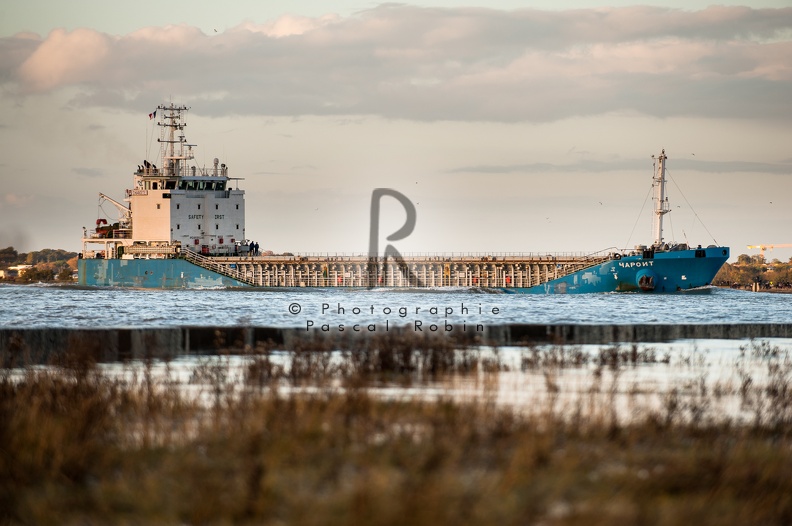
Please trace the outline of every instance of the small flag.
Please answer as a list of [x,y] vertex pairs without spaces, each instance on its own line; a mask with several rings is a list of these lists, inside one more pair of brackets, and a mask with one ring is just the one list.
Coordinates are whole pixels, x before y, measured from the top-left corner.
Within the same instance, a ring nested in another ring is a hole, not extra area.
[[150,113],[149,112],[149,116],[150,120],[156,117],[156,109],[154,112]]

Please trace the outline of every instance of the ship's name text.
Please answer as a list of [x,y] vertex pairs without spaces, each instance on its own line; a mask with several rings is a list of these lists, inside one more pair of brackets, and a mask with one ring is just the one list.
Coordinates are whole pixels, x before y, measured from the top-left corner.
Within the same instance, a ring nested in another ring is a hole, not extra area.
[[625,262],[619,262],[617,266],[624,268],[649,267],[653,266],[653,260],[647,261]]

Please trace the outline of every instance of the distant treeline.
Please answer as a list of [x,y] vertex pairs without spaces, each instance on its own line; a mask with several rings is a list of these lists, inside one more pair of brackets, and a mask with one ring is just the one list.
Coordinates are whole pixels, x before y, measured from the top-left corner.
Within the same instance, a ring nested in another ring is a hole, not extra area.
[[735,288],[751,288],[755,283],[764,289],[792,289],[792,258],[786,263],[774,259],[768,263],[762,255],[750,256],[742,253],[738,258],[737,262],[732,264],[726,263],[720,270],[713,281],[714,286],[729,286]]
[[12,266],[24,264],[35,265],[42,263],[56,263],[61,262],[66,263],[71,259],[76,258],[78,254],[75,252],[71,252],[60,249],[44,249],[40,251],[34,251],[27,253],[20,253],[12,247],[0,249],[0,268],[4,269]]
[[49,281],[54,279],[63,280],[71,279],[72,272],[76,267],[77,253],[58,249],[44,249],[40,251],[34,251],[27,253],[20,253],[12,247],[0,249],[0,270],[6,270],[17,265],[33,265],[32,269],[27,270],[16,277],[6,278],[16,281]]

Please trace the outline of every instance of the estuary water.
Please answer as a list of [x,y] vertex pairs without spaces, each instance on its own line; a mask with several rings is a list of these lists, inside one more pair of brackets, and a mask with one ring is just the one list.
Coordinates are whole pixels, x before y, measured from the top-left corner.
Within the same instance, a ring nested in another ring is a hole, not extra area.
[[[426,332],[433,326],[442,334],[450,324],[455,332],[476,325],[524,323],[553,324],[669,324],[792,323],[792,295],[713,289],[701,292],[664,295],[625,294],[559,295],[514,295],[486,293],[466,289],[420,290],[283,289],[275,290],[137,290],[65,287],[41,285],[0,285],[0,328],[154,328],[184,326],[265,326],[335,332],[357,330],[378,332],[402,325]],[[368,389],[373,395],[392,398],[483,400],[525,411],[550,407],[570,416],[583,407],[591,407],[625,421],[644,411],[669,412],[669,401],[679,401],[681,418],[763,422],[788,414],[769,411],[780,406],[771,395],[780,386],[792,386],[792,338],[780,338],[757,341],[725,340],[682,340],[661,343],[645,342],[631,346],[637,363],[619,362],[628,355],[610,345],[581,345],[559,350],[555,346],[479,348],[474,356],[480,365],[472,374],[455,374],[436,381],[408,385],[380,383]],[[141,377],[144,366],[169,390],[175,386],[210,402],[217,385],[206,378],[220,379],[236,386],[246,386],[256,358],[248,355],[226,356],[186,355],[170,361],[101,364],[102,372],[131,380]],[[278,350],[269,359],[287,371],[293,354]],[[278,390],[313,389],[285,383],[279,384]],[[16,369],[11,375],[22,380],[26,373]],[[619,365],[602,366],[615,358]],[[344,358],[336,351],[333,360]],[[342,389],[336,381],[331,389]]]
[[538,323],[543,324],[661,324],[792,323],[792,295],[717,289],[666,295],[651,295],[623,293],[579,295],[514,295],[488,293],[467,289],[412,290],[396,289],[292,289],[140,290],[108,288],[82,288],[34,284],[30,285],[0,285],[0,328],[85,328],[168,327],[189,325],[294,327],[316,330],[326,325],[332,330],[357,325],[429,327],[433,324],[450,324],[457,328],[478,324]]

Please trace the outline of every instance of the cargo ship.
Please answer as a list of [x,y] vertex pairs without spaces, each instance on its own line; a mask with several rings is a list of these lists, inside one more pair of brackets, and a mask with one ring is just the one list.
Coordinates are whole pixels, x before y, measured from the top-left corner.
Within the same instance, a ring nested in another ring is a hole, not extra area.
[[711,245],[704,248],[666,242],[663,237],[663,216],[671,211],[666,194],[666,151],[654,158],[654,243],[628,249],[610,249],[588,254],[491,254],[487,253],[399,255],[393,258],[375,254],[275,254],[261,250],[247,239],[245,227],[245,191],[239,188],[240,178],[230,177],[228,166],[215,157],[212,167],[198,167],[194,160],[194,145],[187,142],[184,131],[187,106],[170,104],[159,106],[150,116],[160,128],[159,166],[145,159],[132,173],[132,184],[120,202],[100,192],[100,205],[107,202],[117,210],[117,220],[97,219],[94,230],[84,229],[78,269],[78,284],[85,286],[178,289],[203,288],[256,287],[459,288],[510,293],[557,294],[619,292],[662,293],[686,291],[709,286],[717,271],[729,257],[729,247]]

